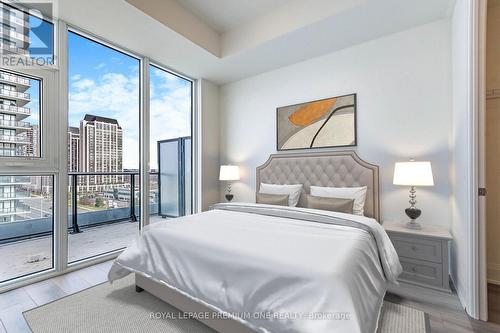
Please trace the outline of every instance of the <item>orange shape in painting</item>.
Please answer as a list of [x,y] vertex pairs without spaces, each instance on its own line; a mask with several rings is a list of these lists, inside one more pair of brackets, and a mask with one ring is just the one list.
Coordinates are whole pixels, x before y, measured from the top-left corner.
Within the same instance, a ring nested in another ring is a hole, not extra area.
[[330,99],[317,101],[308,103],[295,112],[289,116],[289,120],[294,124],[298,126],[306,126],[311,124],[315,122],[325,115],[332,107],[336,103],[336,98],[332,98]]

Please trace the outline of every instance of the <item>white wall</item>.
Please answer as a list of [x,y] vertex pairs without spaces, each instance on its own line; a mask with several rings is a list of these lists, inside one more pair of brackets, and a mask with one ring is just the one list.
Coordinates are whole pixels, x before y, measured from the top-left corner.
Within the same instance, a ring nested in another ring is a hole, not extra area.
[[452,129],[450,141],[450,201],[452,213],[452,222],[451,229],[453,237],[451,252],[451,274],[459,297],[470,315],[475,315],[472,303],[474,289],[472,283],[473,268],[470,264],[474,255],[470,244],[473,222],[472,204],[474,199],[473,194],[475,190],[471,186],[474,157],[472,153],[472,130],[474,121],[471,110],[472,106],[470,91],[471,79],[470,72],[471,66],[470,35],[470,0],[457,0],[453,12],[451,29],[452,49]]
[[448,147],[451,115],[451,81],[449,20],[440,20],[429,24],[286,67],[226,85],[221,88],[221,163],[229,162],[240,165],[242,170],[242,180],[233,187],[236,201],[253,201],[255,188],[255,167],[263,163],[271,153],[275,153],[276,139],[275,108],[281,106],[344,94],[357,93],[358,111],[358,153],[364,160],[380,165],[381,205],[382,220],[407,220],[403,210],[408,206],[408,188],[392,186],[393,162],[406,160],[411,157],[432,161],[436,186],[432,188],[419,188],[417,194],[418,206],[424,210],[420,221],[448,227],[450,223]]

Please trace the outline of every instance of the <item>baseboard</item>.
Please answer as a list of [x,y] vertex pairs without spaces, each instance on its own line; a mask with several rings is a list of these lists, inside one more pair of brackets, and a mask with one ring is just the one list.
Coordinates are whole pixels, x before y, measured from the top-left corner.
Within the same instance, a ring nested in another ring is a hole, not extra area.
[[487,283],[490,284],[499,285],[500,287],[500,280],[488,279],[487,278]]
[[494,263],[487,263],[487,279],[488,283],[491,283],[500,285],[500,264]]

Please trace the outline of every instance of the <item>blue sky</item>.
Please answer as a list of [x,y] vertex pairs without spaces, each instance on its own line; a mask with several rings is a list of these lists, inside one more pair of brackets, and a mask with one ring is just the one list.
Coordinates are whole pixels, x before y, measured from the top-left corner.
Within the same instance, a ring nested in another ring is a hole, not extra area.
[[[137,59],[70,32],[68,38],[69,106],[69,125],[78,127],[80,121],[86,113],[117,119],[123,129],[124,141],[123,147],[124,153],[124,168],[139,168],[139,69],[140,63]],[[156,168],[156,141],[190,135],[191,82],[151,66],[150,74],[151,80],[151,168]]]

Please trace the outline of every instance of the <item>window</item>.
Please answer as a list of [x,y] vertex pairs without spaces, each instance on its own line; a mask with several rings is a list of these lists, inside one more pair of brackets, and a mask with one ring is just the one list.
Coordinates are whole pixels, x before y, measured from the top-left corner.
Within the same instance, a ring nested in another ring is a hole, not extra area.
[[0,144],[2,144],[0,151],[0,158],[5,157],[30,158],[37,157],[41,157],[41,133],[40,129],[41,109],[41,98],[40,94],[41,84],[41,80],[25,76],[20,73],[0,70]]
[[69,237],[69,261],[72,262],[124,248],[137,233],[139,224],[130,222],[137,222],[136,202],[139,195],[139,126],[140,106],[139,79],[140,61],[136,58],[75,32],[68,33],[69,102],[68,151],[68,169],[70,173],[71,219],[69,223],[72,232]]
[[[0,257],[4,259],[0,260],[0,282],[2,282],[37,272],[54,268],[53,251],[53,233],[54,229],[53,210],[53,181],[52,176],[0,175]],[[27,245],[25,240],[37,237]]]

